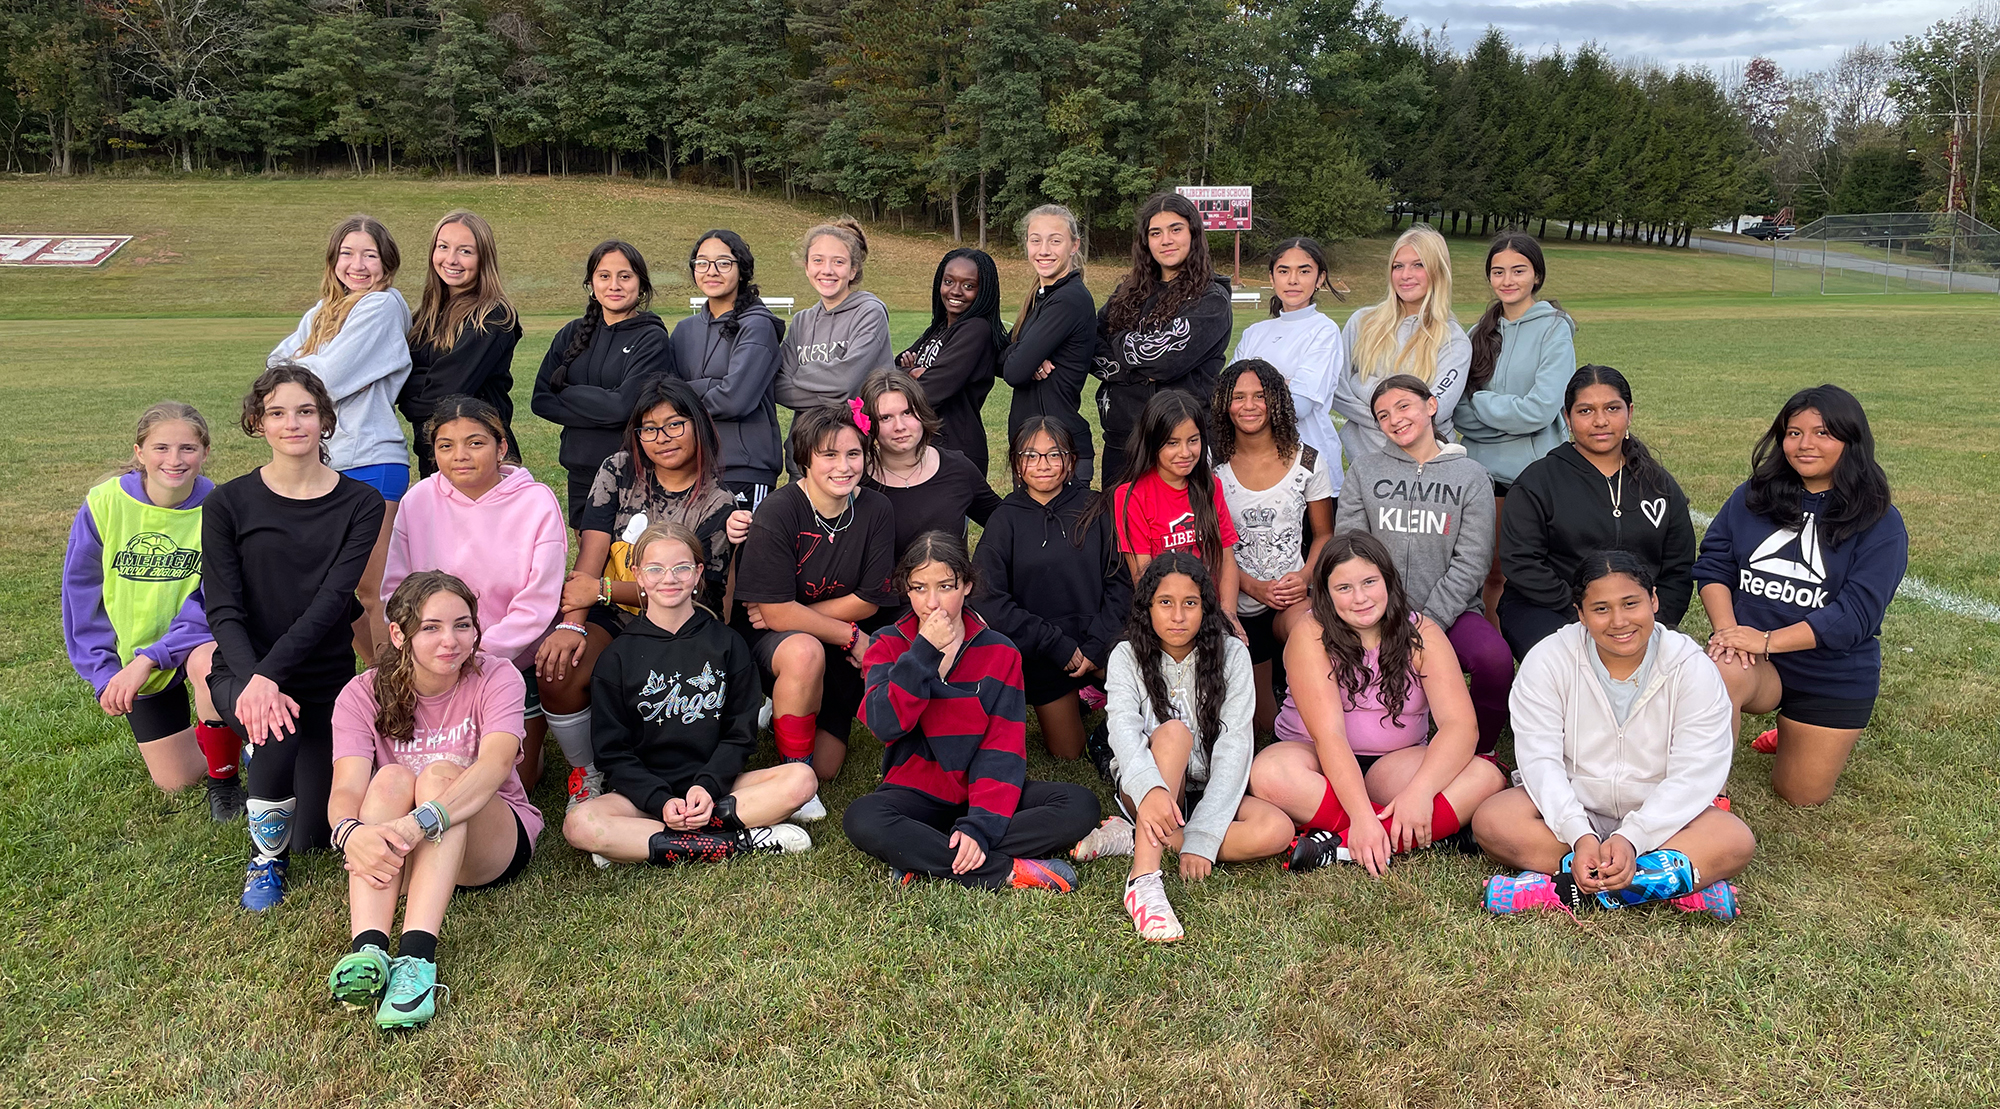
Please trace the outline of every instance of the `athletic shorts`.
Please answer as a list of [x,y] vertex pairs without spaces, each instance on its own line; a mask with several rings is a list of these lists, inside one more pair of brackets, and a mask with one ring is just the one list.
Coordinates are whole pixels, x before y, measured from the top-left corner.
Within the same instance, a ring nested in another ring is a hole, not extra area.
[[[508,810],[513,817],[517,831],[517,841],[514,856],[500,875],[488,882],[475,886],[458,885],[455,892],[468,893],[494,889],[512,882],[523,872],[531,860],[533,852],[533,844],[518,813],[509,806]],[[491,803],[506,804],[495,797]]]
[[131,709],[125,717],[137,743],[145,744],[169,737],[186,729],[193,723],[188,688],[181,672],[177,672],[170,685],[157,693],[135,698]]
[[737,508],[754,512],[772,490],[772,485],[768,483],[733,481],[724,480],[721,484],[734,497]]
[[1054,703],[1086,686],[1094,680],[1093,676],[1072,677],[1065,668],[1039,656],[1032,656],[1023,654],[1023,673],[1026,703],[1030,705],[1045,705]]
[[1838,730],[1858,730],[1866,727],[1871,718],[1875,698],[1857,699],[1844,699],[1800,692],[1787,689],[1781,695],[1778,714],[1799,724]]
[[520,669],[526,689],[524,700],[524,720],[540,719],[544,716],[535,669],[532,664]]
[[768,696],[774,687],[776,677],[772,662],[776,649],[788,636],[805,635],[823,648],[825,657],[821,704],[817,716],[817,728],[847,742],[865,694],[865,683],[861,672],[849,663],[847,653],[839,647],[823,643],[804,632],[779,632],[752,628],[745,617],[735,628],[748,644],[764,678],[764,691]]
[[1249,615],[1237,614],[1247,637],[1247,644],[1253,666],[1269,662],[1281,652],[1282,647],[1275,634],[1274,626],[1276,611],[1267,608],[1261,612]]
[[408,464],[378,464],[353,468],[340,471],[343,475],[365,483],[376,489],[390,503],[399,502],[410,486],[410,470]]

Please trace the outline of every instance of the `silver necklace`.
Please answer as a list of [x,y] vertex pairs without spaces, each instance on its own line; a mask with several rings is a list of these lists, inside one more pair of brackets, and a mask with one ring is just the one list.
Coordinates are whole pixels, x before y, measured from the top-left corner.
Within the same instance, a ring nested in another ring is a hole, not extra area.
[[1611,478],[1605,478],[1608,493],[1611,499],[1612,509],[1612,514],[1615,519],[1623,517],[1621,508],[1622,500],[1623,470],[1622,466],[1617,476],[1617,484],[1614,492]]
[[813,516],[816,527],[825,534],[830,545],[837,541],[837,535],[852,526],[854,497],[850,496],[844,509],[831,525],[813,508]]

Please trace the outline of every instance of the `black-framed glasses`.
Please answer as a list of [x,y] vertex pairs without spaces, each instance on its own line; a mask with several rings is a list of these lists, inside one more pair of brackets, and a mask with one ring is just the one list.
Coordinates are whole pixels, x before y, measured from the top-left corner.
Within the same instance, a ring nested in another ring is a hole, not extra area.
[[737,263],[734,259],[696,259],[691,264],[692,270],[696,273],[728,273],[736,267]]
[[654,442],[663,439],[677,439],[685,436],[692,422],[685,418],[676,418],[668,421],[663,425],[642,425],[638,430],[639,439],[644,442]]
[[1025,451],[1020,452],[1018,457],[1024,465],[1033,465],[1046,461],[1059,465],[1072,453],[1060,450],[1054,450],[1047,452]]

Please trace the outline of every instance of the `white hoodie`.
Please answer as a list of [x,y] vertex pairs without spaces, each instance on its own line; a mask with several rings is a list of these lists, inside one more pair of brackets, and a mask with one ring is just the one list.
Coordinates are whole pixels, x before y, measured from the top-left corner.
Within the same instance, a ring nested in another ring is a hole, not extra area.
[[1582,625],[1572,622],[1529,651],[1514,680],[1509,705],[1522,781],[1547,826],[1567,845],[1587,834],[1624,836],[1639,854],[1654,850],[1703,812],[1726,785],[1732,759],[1731,704],[1721,673],[1694,639],[1663,626],[1658,628],[1650,677],[1621,726],[1587,654],[1597,647]]
[[409,450],[393,403],[411,371],[412,361],[406,337],[413,318],[401,292],[392,288],[366,294],[354,305],[340,331],[318,351],[310,355],[299,355],[323,301],[306,312],[296,329],[271,352],[266,365],[290,359],[312,370],[321,380],[335,404],[336,431],[327,444],[330,466],[338,471],[384,464],[409,464]]

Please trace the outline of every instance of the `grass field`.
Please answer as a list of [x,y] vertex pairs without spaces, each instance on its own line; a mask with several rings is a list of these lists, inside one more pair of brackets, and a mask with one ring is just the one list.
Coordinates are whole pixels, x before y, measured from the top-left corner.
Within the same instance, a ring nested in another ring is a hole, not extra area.
[[[227,479],[261,460],[257,444],[226,428],[244,383],[312,297],[324,226],[358,207],[383,215],[411,252],[443,209],[463,202],[493,218],[529,330],[515,367],[526,457],[553,476],[554,430],[525,415],[527,384],[551,333],[574,308],[580,254],[612,232],[672,260],[703,226],[736,225],[765,256],[766,293],[805,293],[786,248],[812,214],[721,192],[603,182],[47,182],[0,180],[0,231],[115,231],[140,237],[100,272],[0,271],[0,518],[0,906],[11,941],[0,955],[0,1102],[33,1105],[538,1105],[1585,1106],[1970,1106],[2000,1103],[1993,1045],[2000,1030],[2000,838],[1994,722],[2000,715],[2000,626],[1900,599],[1888,614],[1883,700],[1837,796],[1821,810],[1789,810],[1769,790],[1768,759],[1741,748],[1731,789],[1761,844],[1735,925],[1652,912],[1567,920],[1490,920],[1476,908],[1483,861],[1430,855],[1400,861],[1380,883],[1346,867],[1294,879],[1269,864],[1223,868],[1203,887],[1171,887],[1190,939],[1170,949],[1140,944],[1117,903],[1121,862],[1090,863],[1074,896],[999,896],[931,885],[895,894],[829,820],[809,856],[678,871],[598,871],[551,832],[520,882],[454,905],[441,952],[452,1001],[425,1032],[389,1039],[324,1001],[323,973],[346,942],[345,884],[333,859],[301,859],[287,903],[263,918],[236,909],[246,836],[208,823],[200,796],[163,797],[148,784],[123,723],[104,718],[63,659],[56,597],[61,545],[82,491],[124,459],[131,416],[166,394],[198,403],[218,425],[210,475]],[[1912,536],[1912,573],[1960,597],[2000,603],[2000,411],[1989,382],[2000,303],[1990,296],[1771,299],[1769,263],[1685,252],[1556,243],[1549,290],[1580,318],[1579,354],[1626,370],[1639,393],[1636,424],[1702,509],[1713,510],[1745,472],[1749,447],[1786,394],[1831,379],[1862,396]],[[881,233],[868,272],[905,342],[924,325],[929,274],[946,239]],[[1380,295],[1384,239],[1343,247],[1337,265],[1363,303]],[[834,811],[876,783],[876,763],[861,747],[825,798]],[[1454,241],[1463,320],[1480,309],[1479,243]],[[1034,760],[1031,774],[1092,782],[1089,769]],[[1023,266],[1002,256],[1011,309]],[[1092,272],[1101,296],[1119,268],[1108,258]],[[536,800],[559,814],[555,772]],[[997,445],[1005,388],[989,404]]]

